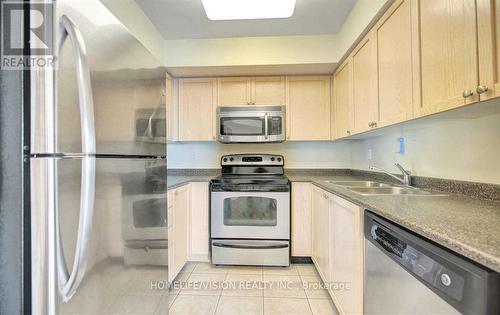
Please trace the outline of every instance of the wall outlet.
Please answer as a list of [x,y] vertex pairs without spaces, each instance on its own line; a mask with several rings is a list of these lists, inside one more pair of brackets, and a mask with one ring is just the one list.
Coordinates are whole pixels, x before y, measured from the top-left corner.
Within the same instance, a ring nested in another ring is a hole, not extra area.
[[198,155],[196,151],[193,151],[191,154],[191,160],[193,161],[197,161],[198,159]]
[[372,149],[373,148],[368,148],[368,153],[367,151],[368,156],[368,160],[371,161],[373,156]]

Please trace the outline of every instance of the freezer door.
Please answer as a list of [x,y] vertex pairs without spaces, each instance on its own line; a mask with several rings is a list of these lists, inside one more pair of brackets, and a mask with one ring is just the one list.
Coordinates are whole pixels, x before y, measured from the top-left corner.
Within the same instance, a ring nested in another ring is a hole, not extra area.
[[[32,153],[88,153],[126,155],[166,155],[166,137],[165,98],[173,96],[164,94],[166,70],[162,65],[116,18],[99,0],[57,0],[55,17],[55,28],[60,30],[60,22],[63,15],[69,19],[82,36],[61,38],[60,34],[58,40],[63,39],[57,59],[58,63],[55,75],[49,71],[34,73],[33,83],[32,128]],[[95,152],[87,152],[82,144],[82,129],[91,118],[94,125],[96,141]],[[82,80],[89,72],[88,96],[83,94]],[[78,50],[85,59],[84,68],[78,54]],[[83,95],[85,101],[85,108],[81,108]],[[55,140],[56,145],[49,145]],[[90,114],[87,119],[85,113]]]

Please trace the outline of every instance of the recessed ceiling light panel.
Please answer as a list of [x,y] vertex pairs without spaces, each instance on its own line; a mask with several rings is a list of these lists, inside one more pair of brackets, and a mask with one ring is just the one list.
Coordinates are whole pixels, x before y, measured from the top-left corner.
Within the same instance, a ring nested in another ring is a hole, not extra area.
[[287,18],[293,15],[295,8],[296,0],[202,0],[203,5],[207,15],[210,20],[229,20],[252,19]]

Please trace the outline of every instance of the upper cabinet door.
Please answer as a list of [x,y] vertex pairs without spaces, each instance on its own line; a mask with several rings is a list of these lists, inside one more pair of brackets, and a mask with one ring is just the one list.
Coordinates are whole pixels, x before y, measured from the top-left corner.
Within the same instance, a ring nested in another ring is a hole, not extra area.
[[251,78],[245,77],[229,77],[225,78],[218,78],[218,106],[248,105],[251,105],[252,101],[251,92]]
[[287,108],[287,140],[330,140],[330,115],[331,111],[330,92],[330,76],[293,76],[287,78],[287,96],[286,100]]
[[333,106],[334,110],[333,137],[336,139],[351,135],[352,104],[353,96],[352,71],[352,59],[348,58],[344,64],[342,64],[336,72],[334,76]]
[[479,101],[478,95],[475,90],[478,84],[477,39],[476,32],[476,0],[458,0],[450,1],[420,0],[418,4],[420,29],[420,61],[422,92],[422,104],[417,109],[417,115],[422,116],[457,107]]
[[353,124],[353,131],[357,133],[371,129],[378,120],[378,103],[377,60],[377,46],[375,33],[372,32],[364,38],[358,46],[353,52],[352,56],[353,78],[353,113],[354,117]]
[[475,90],[480,96],[480,100],[485,100],[500,96],[500,0],[477,0],[478,35],[479,67],[479,83]]
[[251,103],[257,105],[285,105],[285,77],[256,77],[252,79],[251,89],[252,91],[252,96]]
[[210,78],[203,78],[199,79],[179,79],[179,141],[207,141],[215,139],[215,107],[217,96],[217,92],[216,79]]
[[175,112],[173,100],[174,100],[173,92],[174,92],[173,80],[167,72],[166,78],[165,89],[166,118],[166,131],[167,141],[177,141],[177,116]]
[[[378,49],[378,77],[379,119],[377,127],[385,126],[412,118],[414,98],[413,85],[412,53],[419,51],[413,47],[412,34],[412,21],[411,0],[398,0],[393,5],[377,24],[375,27],[377,37]],[[418,68],[414,71],[418,73]]]

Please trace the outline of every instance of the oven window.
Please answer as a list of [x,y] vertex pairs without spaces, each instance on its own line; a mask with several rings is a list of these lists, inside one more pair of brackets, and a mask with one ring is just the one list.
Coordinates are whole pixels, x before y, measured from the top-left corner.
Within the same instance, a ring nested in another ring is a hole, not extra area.
[[277,226],[277,200],[275,199],[263,197],[255,197],[249,196],[247,197],[236,197],[224,199],[223,210],[224,208],[224,225],[229,226]]
[[265,122],[264,118],[258,117],[222,117],[220,123],[220,131],[221,135],[225,135],[230,136],[232,135],[237,136],[261,136],[265,134]]
[[167,215],[166,198],[157,198],[155,199],[149,199],[137,201],[133,202],[133,219],[134,227],[139,228],[166,227],[167,225]]

